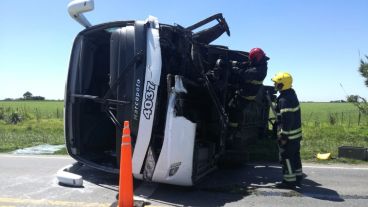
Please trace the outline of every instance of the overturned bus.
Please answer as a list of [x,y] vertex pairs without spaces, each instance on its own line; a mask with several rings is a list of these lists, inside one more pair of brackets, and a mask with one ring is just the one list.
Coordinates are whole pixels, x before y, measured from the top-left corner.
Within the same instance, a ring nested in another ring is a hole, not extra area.
[[[188,27],[158,23],[157,18],[151,17],[144,21],[123,21],[106,23],[89,27],[80,32],[75,39],[72,49],[65,95],[65,136],[68,153],[80,163],[108,172],[118,173],[121,141],[121,130],[123,121],[130,121],[133,152],[133,174],[135,178],[155,182],[186,186],[190,186],[215,169],[221,161],[232,159],[242,162],[248,141],[263,136],[268,124],[269,103],[265,97],[266,86],[260,90],[257,96],[257,110],[249,110],[248,122],[243,127],[247,134],[229,145],[228,126],[228,104],[234,97],[237,86],[229,81],[229,70],[223,70],[217,79],[212,79],[208,75],[214,68],[219,59],[229,63],[224,67],[231,67],[231,61],[248,61],[248,52],[230,50],[227,46],[213,45],[209,44],[224,33],[230,34],[229,27],[220,13]],[[216,25],[198,32],[193,31],[212,21],[217,21]]]

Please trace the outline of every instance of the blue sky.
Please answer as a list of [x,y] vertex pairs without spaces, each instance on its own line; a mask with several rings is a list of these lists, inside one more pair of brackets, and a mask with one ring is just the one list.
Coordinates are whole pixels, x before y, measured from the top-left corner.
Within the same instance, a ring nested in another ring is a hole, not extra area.
[[[121,0],[95,0],[95,10],[85,14],[92,24],[96,24],[116,20],[145,20],[149,14],[158,17],[160,22],[170,24],[177,23],[183,26],[188,26],[216,13],[223,13],[230,27],[231,37],[223,36],[213,43],[227,45],[232,49],[248,51],[254,47],[262,47],[270,58],[268,74],[264,84],[273,84],[270,80],[273,75],[279,71],[288,71],[294,76],[294,86],[301,101],[326,101],[344,99],[346,95],[340,86],[340,82],[348,94],[358,94],[364,97],[368,97],[368,88],[364,86],[364,81],[357,71],[359,64],[360,56],[368,55],[368,17],[367,19],[368,0],[305,0],[301,1],[287,0],[259,0],[255,1],[241,0],[197,0],[175,1],[163,0],[149,1],[137,0],[133,1]],[[63,99],[71,47],[75,36],[84,28],[69,18],[66,7],[70,0],[23,0],[19,1],[9,0],[0,0],[0,99],[21,97],[24,92],[29,91],[36,95],[44,96],[49,99]]]

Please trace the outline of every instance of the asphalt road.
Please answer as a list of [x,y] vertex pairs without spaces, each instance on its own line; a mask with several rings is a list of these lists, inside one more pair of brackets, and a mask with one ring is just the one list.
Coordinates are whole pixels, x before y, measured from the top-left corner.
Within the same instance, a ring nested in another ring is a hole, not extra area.
[[[253,164],[234,169],[221,169],[211,174],[195,187],[187,188],[161,184],[151,184],[138,181],[134,181],[136,198],[147,199],[151,206],[289,206],[368,206],[368,165],[326,165],[304,164],[304,170],[306,177],[301,188],[294,191],[276,189],[272,187],[273,183],[281,179],[281,168],[274,164]],[[78,206],[91,207],[116,206],[116,201],[118,177],[116,175],[103,173],[87,167],[81,167],[75,171],[84,177],[84,187],[76,188],[59,185],[55,176],[56,172],[63,167],[76,161],[66,156],[20,156],[0,154],[0,207],[28,206],[32,207],[47,206]]]

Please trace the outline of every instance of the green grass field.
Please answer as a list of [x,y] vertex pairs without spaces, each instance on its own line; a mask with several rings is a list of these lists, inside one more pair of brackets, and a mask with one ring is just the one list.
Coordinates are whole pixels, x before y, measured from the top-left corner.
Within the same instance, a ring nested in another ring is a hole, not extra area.
[[27,120],[22,122],[15,125],[11,124],[7,124],[2,121],[0,123],[0,152],[5,152],[12,151],[16,149],[34,146],[46,143],[59,145],[64,143],[63,127],[63,123],[62,119],[43,119],[38,121],[36,120]]
[[[368,118],[366,115],[360,114],[357,108],[352,103],[301,103],[303,137],[301,144],[301,156],[304,161],[317,161],[315,157],[317,153],[324,153],[331,152],[333,158],[337,158],[338,154],[338,148],[341,146],[345,146],[368,147]],[[278,158],[278,148],[275,141],[267,139],[257,141],[259,142],[249,147],[250,160],[262,161],[263,159],[276,161]],[[328,162],[339,162],[358,163],[362,161],[338,158]]]
[[63,101],[0,101],[0,108],[3,108],[3,110],[8,111],[16,111],[22,115],[24,115],[33,116],[30,118],[62,118],[63,116]]
[[368,121],[367,116],[362,116],[361,114],[359,118],[359,112],[355,106],[351,103],[301,103],[302,121],[305,125],[311,125],[309,124],[316,125],[316,124],[341,125],[351,126],[358,125],[367,125]]
[[[0,152],[6,152],[21,148],[33,146],[45,143],[52,144],[64,144],[63,123],[63,101],[0,101]],[[15,113],[19,114],[21,121],[16,124],[11,124],[8,122],[10,115]]]
[[[349,146],[368,147],[368,118],[366,115],[360,114],[356,107],[350,103],[302,103],[301,106],[302,113],[303,135],[301,153],[303,160],[315,160],[315,155],[318,153],[332,152],[332,157],[336,158],[338,154],[338,147],[343,146]],[[343,162],[346,162],[346,159],[342,159]]]
[[[314,160],[314,156],[318,153],[331,152],[333,157],[337,157],[337,150],[339,146],[346,145],[364,147],[368,147],[368,117],[359,114],[354,105],[347,103],[302,103],[303,139],[301,152],[303,160]],[[63,112],[63,101],[18,101],[14,102],[8,101],[0,101],[0,112],[3,111],[3,117],[0,113],[0,152],[6,152],[25,147],[32,146],[44,143],[55,144],[64,144],[62,110]],[[18,124],[10,124],[6,122],[6,115],[13,112],[18,112],[24,119]]]

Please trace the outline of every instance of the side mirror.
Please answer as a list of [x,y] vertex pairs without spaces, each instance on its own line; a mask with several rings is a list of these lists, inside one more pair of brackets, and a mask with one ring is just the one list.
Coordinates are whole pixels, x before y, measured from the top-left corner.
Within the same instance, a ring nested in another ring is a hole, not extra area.
[[72,0],[68,5],[68,12],[71,17],[83,26],[85,27],[89,27],[92,26],[85,16],[81,13],[92,11],[94,8],[94,0]]

